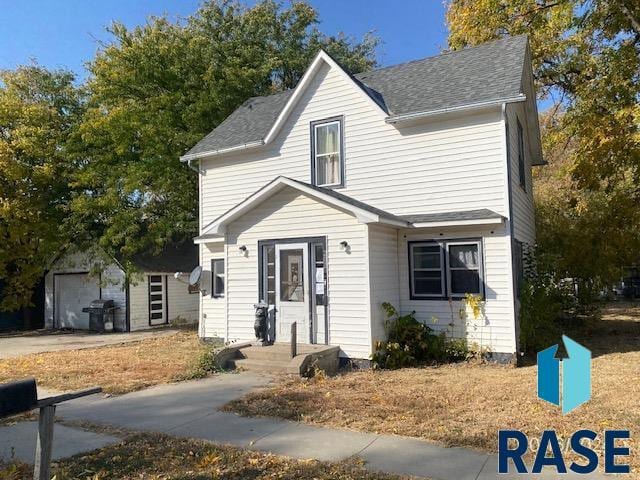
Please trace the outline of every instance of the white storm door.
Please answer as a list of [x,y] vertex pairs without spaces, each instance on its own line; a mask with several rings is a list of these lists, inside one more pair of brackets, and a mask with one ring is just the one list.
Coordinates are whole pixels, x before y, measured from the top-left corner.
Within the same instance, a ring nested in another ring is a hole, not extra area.
[[309,343],[309,317],[310,309],[309,286],[309,273],[308,244],[276,244],[276,342],[289,342],[291,338],[291,324],[296,321],[297,327],[297,342],[302,343]]
[[82,311],[83,308],[89,307],[90,302],[100,298],[100,287],[96,279],[91,277],[86,273],[75,273],[73,274],[55,274],[54,277],[56,325],[60,328],[85,329],[89,330],[89,314]]

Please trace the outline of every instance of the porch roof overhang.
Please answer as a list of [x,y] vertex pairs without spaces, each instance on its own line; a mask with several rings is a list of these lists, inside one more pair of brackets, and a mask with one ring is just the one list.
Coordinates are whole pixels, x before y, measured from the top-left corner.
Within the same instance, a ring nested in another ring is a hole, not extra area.
[[226,226],[284,188],[291,188],[318,200],[351,213],[359,222],[367,224],[373,223],[408,229],[500,224],[506,219],[499,214],[488,209],[400,216],[389,213],[331,189],[312,185],[283,176],[279,176],[235,206],[204,227],[200,235],[194,238],[194,243],[199,244],[223,242],[226,231]]
[[207,243],[222,240],[227,225],[284,188],[292,188],[311,197],[351,213],[362,223],[377,223],[406,228],[410,227],[410,222],[402,218],[369,205],[330,189],[312,185],[280,175],[274,180],[263,187],[204,227],[200,235],[194,239],[195,243]]
[[506,219],[501,215],[489,209],[478,209],[474,210],[409,215],[400,216],[410,223],[412,228],[431,228],[455,226],[494,225],[502,224]]

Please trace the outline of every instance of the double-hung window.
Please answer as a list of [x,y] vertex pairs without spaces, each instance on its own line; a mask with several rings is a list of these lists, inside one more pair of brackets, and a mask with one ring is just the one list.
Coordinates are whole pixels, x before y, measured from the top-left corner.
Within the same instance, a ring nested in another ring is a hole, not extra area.
[[469,240],[409,242],[410,297],[415,300],[424,299],[435,299],[460,298],[467,294],[483,295],[482,249],[480,239]]
[[312,180],[315,185],[330,187],[340,186],[344,184],[344,160],[342,140],[343,138],[343,121],[342,116],[330,119],[311,123],[312,169]]
[[481,294],[481,276],[480,241],[464,242],[446,242],[447,260],[448,293],[450,297],[462,297],[466,294]]
[[410,244],[411,295],[413,298],[442,298],[445,294],[444,269],[444,263],[443,252],[440,244],[435,242],[418,242]]
[[220,297],[224,296],[225,290],[225,268],[224,259],[212,259],[212,297]]

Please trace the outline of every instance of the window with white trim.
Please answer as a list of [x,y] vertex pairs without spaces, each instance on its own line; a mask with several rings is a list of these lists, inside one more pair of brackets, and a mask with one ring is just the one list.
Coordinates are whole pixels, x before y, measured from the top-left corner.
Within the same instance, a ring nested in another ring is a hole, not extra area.
[[212,259],[212,297],[220,297],[224,296],[225,290],[225,268],[224,259]]
[[470,240],[432,241],[408,242],[409,252],[410,293],[410,299],[435,299],[460,298],[467,294],[483,295],[483,282],[482,243],[480,239]]
[[313,184],[318,186],[333,187],[343,185],[344,181],[343,176],[344,170],[343,147],[342,143],[343,133],[343,122],[342,117],[335,118],[311,123],[312,169],[312,176]]

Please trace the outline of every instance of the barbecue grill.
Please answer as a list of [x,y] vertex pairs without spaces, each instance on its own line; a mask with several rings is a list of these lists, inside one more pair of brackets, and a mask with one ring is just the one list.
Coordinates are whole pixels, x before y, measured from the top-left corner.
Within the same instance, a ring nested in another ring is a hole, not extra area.
[[89,307],[83,308],[83,312],[89,313],[89,330],[97,332],[108,332],[113,331],[114,325],[114,313],[119,308],[114,305],[114,301],[109,299],[96,299],[90,303]]

